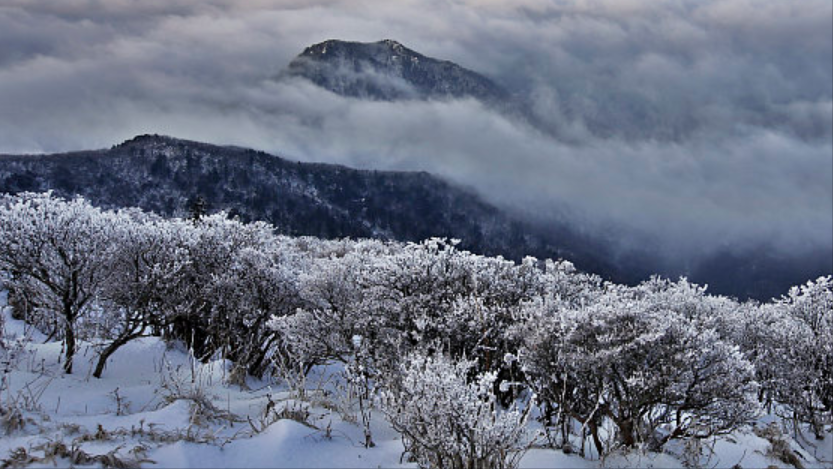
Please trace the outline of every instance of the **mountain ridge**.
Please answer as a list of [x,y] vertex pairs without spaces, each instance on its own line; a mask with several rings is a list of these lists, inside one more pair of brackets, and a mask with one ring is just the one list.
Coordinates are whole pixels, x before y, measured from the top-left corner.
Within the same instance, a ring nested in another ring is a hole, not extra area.
[[[359,170],[339,165],[292,161],[260,151],[232,146],[222,146],[158,135],[141,135],[106,149],[41,155],[0,155],[0,192],[51,191],[63,197],[79,195],[104,208],[137,207],[167,216],[185,216],[195,199],[202,197],[213,211],[224,210],[247,221],[260,220],[271,222],[282,233],[292,235],[312,235],[325,238],[344,237],[368,237],[406,241],[417,241],[434,236],[462,239],[461,247],[481,254],[500,255],[516,260],[530,254],[537,257],[568,258],[585,270],[616,273],[616,269],[582,250],[581,242],[555,242],[553,232],[542,233],[533,225],[513,217],[483,200],[472,191],[425,172]],[[564,231],[564,241],[573,235]]]
[[52,191],[65,199],[79,194],[102,208],[138,207],[165,216],[187,216],[196,199],[204,199],[210,211],[223,210],[246,221],[262,220],[272,223],[280,233],[334,238],[345,237],[418,241],[432,236],[462,239],[460,247],[482,255],[500,255],[517,261],[528,255],[540,258],[563,258],[571,261],[579,268],[619,283],[634,284],[657,273],[673,277],[684,274],[694,283],[709,284],[711,293],[764,300],[783,295],[792,286],[831,272],[832,252],[787,257],[763,245],[741,252],[721,252],[702,259],[690,272],[658,272],[652,260],[641,252],[622,259],[600,238],[578,233],[566,225],[533,223],[484,201],[476,192],[425,172],[359,170],[339,165],[291,161],[265,152],[233,146],[221,146],[157,135],[141,135],[106,149],[50,154],[0,155],[0,193]]

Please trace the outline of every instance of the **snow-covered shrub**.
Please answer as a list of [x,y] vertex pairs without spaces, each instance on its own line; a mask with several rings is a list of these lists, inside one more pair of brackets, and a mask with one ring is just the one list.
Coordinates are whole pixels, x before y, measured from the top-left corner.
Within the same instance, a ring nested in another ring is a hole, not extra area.
[[671,438],[703,437],[734,429],[755,414],[753,368],[734,345],[724,340],[710,324],[707,307],[697,306],[704,292],[686,282],[670,283],[654,280],[635,288],[608,285],[606,292],[584,308],[572,308],[552,297],[531,303],[528,324],[517,332],[525,336],[519,358],[529,386],[538,394],[543,410],[547,425],[563,425],[573,418],[589,431],[599,455],[611,450],[603,444],[599,429],[606,424],[614,425],[618,444],[628,447],[643,443],[659,449]]
[[383,394],[383,408],[394,429],[401,434],[406,450],[421,468],[515,468],[527,442],[525,426],[528,413],[517,408],[501,409],[493,392],[497,373],[481,373],[468,381],[475,363],[466,360],[455,362],[439,354],[428,356],[417,352],[408,356],[400,365],[400,374]]
[[279,333],[266,325],[271,318],[284,316],[293,312],[302,305],[298,289],[297,276],[302,267],[300,261],[275,239],[271,244],[257,248],[246,247],[235,253],[225,271],[214,276],[210,290],[212,322],[211,330],[216,336],[216,341],[222,344],[222,355],[236,363],[236,369],[260,377],[267,371],[276,348],[282,348]]
[[545,289],[542,293],[533,297],[533,299],[544,298],[550,298],[555,300],[566,307],[581,308],[594,302],[604,290],[605,284],[600,276],[577,271],[574,265],[568,261],[554,261],[549,259],[544,262],[543,269],[539,275]]
[[99,358],[93,373],[94,377],[101,377],[108,358],[122,346],[139,337],[154,334],[161,334],[168,322],[168,307],[171,303],[170,290],[178,283],[178,279],[188,260],[181,258],[182,237],[188,236],[189,225],[179,220],[167,220],[136,210],[118,212],[117,249],[114,256],[112,275],[106,280],[99,298],[100,304],[97,333],[99,345]]
[[[25,421],[19,405],[10,388],[11,373],[16,370],[19,362],[24,355],[27,342],[24,337],[10,337],[5,335],[4,315],[0,313],[0,430],[7,435],[11,434],[25,426]],[[2,312],[2,305],[0,305],[0,312]],[[4,285],[0,283],[0,289]]]
[[402,357],[410,351],[440,348],[452,357],[476,359],[477,371],[498,371],[503,379],[511,377],[512,368],[502,357],[516,346],[508,341],[505,332],[516,319],[522,303],[546,290],[536,259],[529,258],[519,265],[501,258],[488,258],[457,250],[453,241],[433,239],[420,243],[400,244],[358,243],[331,256],[315,260],[310,272],[302,277],[301,295],[309,305],[290,316],[275,319],[270,325],[280,331],[293,354],[307,364],[336,360],[372,378],[396,372]]
[[[396,357],[387,353],[384,316],[371,314],[375,309],[367,307],[373,304],[363,287],[363,279],[371,275],[367,271],[376,254],[370,255],[364,249],[369,247],[375,254],[380,246],[374,242],[367,246],[359,243],[340,255],[316,260],[307,273],[301,276],[301,296],[308,305],[289,315],[276,315],[269,323],[269,328],[277,332],[282,344],[279,366],[293,383],[302,384],[304,380],[296,378],[298,371],[307,371],[314,365],[335,361],[343,364],[341,397],[346,409],[356,407],[365,433],[365,446],[373,446],[370,428],[372,411],[377,392],[378,378]],[[300,395],[305,390],[296,389]]]
[[271,226],[264,223],[244,224],[235,220],[228,219],[223,212],[193,221],[172,220],[178,233],[173,240],[173,256],[160,266],[161,274],[169,279],[160,293],[163,301],[160,307],[166,317],[165,336],[170,339],[180,340],[201,359],[205,359],[218,352],[225,353],[231,350],[229,339],[234,340],[237,331],[229,330],[229,315],[233,312],[230,304],[236,301],[236,297],[227,297],[216,294],[221,285],[228,280],[228,269],[236,264],[236,260],[242,251],[248,249],[265,252],[267,247],[274,239]]
[[213,420],[223,420],[233,422],[241,422],[241,420],[227,409],[220,409],[213,403],[218,397],[211,392],[212,382],[212,373],[211,368],[200,364],[197,358],[189,354],[189,366],[174,365],[164,357],[160,364],[159,383],[156,391],[166,405],[181,400],[188,401],[191,406],[190,424],[200,425]]
[[[301,295],[309,305],[293,314],[273,319],[269,325],[280,333],[289,353],[307,366],[333,360],[345,365],[345,396],[356,402],[365,427],[369,431],[369,414],[381,382],[398,373],[402,357],[413,351],[441,350],[455,359],[470,358],[477,372],[494,371],[505,379],[511,378],[511,368],[502,359],[510,348],[504,332],[514,320],[521,303],[543,290],[535,260],[530,258],[520,265],[498,258],[487,258],[456,250],[453,242],[433,238],[420,244],[399,244],[357,243],[333,256],[317,259],[309,272],[302,277]],[[501,394],[507,404],[511,401],[511,388]]]
[[372,329],[367,316],[361,307],[363,300],[363,291],[360,283],[365,267],[361,256],[351,253],[342,257],[318,259],[310,266],[309,271],[300,276],[300,295],[306,302],[306,307],[296,310],[294,314],[274,317],[269,323],[269,327],[279,332],[289,352],[305,368],[331,360],[349,364],[357,351],[353,337],[365,334]]
[[432,239],[418,244],[407,244],[391,255],[377,260],[368,271],[365,281],[365,303],[368,313],[382,322],[382,333],[376,347],[394,360],[388,362],[393,371],[400,357],[411,350],[427,350],[440,348],[453,359],[473,359],[478,372],[494,371],[500,373],[501,378],[508,378],[512,371],[501,358],[516,347],[508,341],[505,332],[518,316],[521,304],[542,293],[545,288],[535,259],[527,258],[520,265],[503,259],[480,256],[456,249],[454,240]]
[[64,372],[71,373],[76,344],[78,322],[92,307],[112,269],[113,256],[118,244],[114,242],[116,221],[114,213],[101,211],[80,198],[68,201],[45,194],[24,193],[14,196],[8,196],[0,202],[0,269],[10,274],[7,282],[15,306],[24,301],[33,308],[40,320],[57,328],[51,332],[61,335],[66,346]]
[[375,325],[376,335],[364,339],[371,341],[378,367],[394,373],[403,354],[422,345],[452,338],[447,322],[460,297],[475,291],[475,281],[471,271],[468,254],[457,250],[452,242],[439,239],[432,239],[418,244],[410,243],[395,251],[390,255],[369,260],[370,268],[364,269],[360,284],[363,290],[362,313]]
[[[454,359],[472,358],[477,372],[496,371],[503,380],[512,378],[513,370],[503,359],[504,355],[517,349],[517,344],[507,338],[506,332],[511,325],[517,321],[522,303],[542,294],[545,288],[536,258],[527,258],[519,264],[499,258],[492,258],[463,253],[457,253],[458,268],[462,274],[462,280],[452,280],[452,300],[447,304],[443,301],[428,302],[408,312],[409,321],[403,328],[408,335],[409,343],[414,349],[439,348]],[[414,276],[420,275],[421,268],[406,273]],[[422,295],[430,297],[430,292]]]
[[778,460],[796,468],[803,468],[802,459],[793,450],[786,436],[779,425],[775,422],[771,422],[767,425],[756,426],[753,431],[757,436],[766,440],[771,444],[766,453],[770,459]]
[[734,322],[733,336],[756,367],[757,378],[762,387],[760,397],[766,407],[786,413],[784,417],[808,424],[817,437],[822,438],[824,426],[833,422],[833,278],[826,276],[791,289],[787,295],[774,303],[761,305],[748,304],[739,309]]
[[795,334],[801,338],[792,342],[788,357],[790,369],[795,373],[791,380],[791,392],[784,393],[778,398],[792,406],[798,420],[809,423],[817,438],[823,438],[822,431],[824,425],[833,423],[833,277],[827,275],[800,287],[793,287],[787,296],[777,303],[792,318],[799,322],[800,326]]

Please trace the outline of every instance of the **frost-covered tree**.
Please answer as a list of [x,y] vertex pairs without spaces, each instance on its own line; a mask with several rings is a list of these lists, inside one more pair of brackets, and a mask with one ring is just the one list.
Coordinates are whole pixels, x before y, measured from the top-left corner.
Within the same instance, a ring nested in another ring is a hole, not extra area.
[[[288,350],[305,366],[333,360],[343,363],[354,396],[358,396],[360,408],[372,403],[379,384],[397,372],[403,356],[412,351],[442,351],[457,359],[463,358],[476,359],[477,371],[496,371],[511,376],[503,360],[508,344],[504,333],[523,301],[543,291],[535,260],[530,258],[520,265],[498,258],[488,258],[457,250],[453,242],[434,238],[421,243],[400,244],[362,241],[318,259],[302,280],[301,294],[308,304],[294,314],[273,319],[269,326],[279,331]],[[507,404],[512,395],[508,390],[504,394]]]
[[337,243],[327,242],[313,244],[304,248],[316,257],[307,271],[300,278],[300,296],[307,305],[290,315],[274,316],[268,326],[279,334],[282,347],[282,366],[306,372],[314,365],[334,361],[344,364],[343,377],[347,385],[344,394],[347,401],[357,400],[365,435],[365,446],[373,446],[370,424],[371,409],[378,390],[377,385],[385,369],[390,369],[393,363],[398,363],[398,356],[390,353],[390,344],[386,316],[366,287],[366,279],[372,275],[377,261],[400,247],[396,244],[373,241],[352,242],[342,241]]
[[370,375],[395,372],[403,355],[413,350],[441,349],[455,359],[463,358],[476,359],[477,371],[499,371],[505,379],[511,372],[502,358],[512,347],[504,333],[520,311],[520,305],[545,290],[537,260],[530,258],[519,264],[499,258],[488,258],[457,250],[454,242],[432,238],[424,242],[407,244],[366,242],[357,243],[342,254],[319,259],[302,281],[302,295],[310,305],[293,315],[274,321],[271,326],[281,329],[291,347],[307,364],[333,359],[349,364],[359,361],[364,372]]
[[228,324],[225,317],[227,310],[223,304],[224,298],[216,294],[217,284],[227,273],[228,268],[234,265],[236,256],[244,249],[264,250],[274,239],[271,226],[264,223],[245,224],[228,218],[223,212],[191,221],[175,220],[179,233],[177,239],[176,254],[171,263],[163,267],[169,272],[174,272],[161,294],[165,304],[161,305],[167,317],[165,332],[166,337],[183,341],[199,358],[204,359],[227,346]]
[[519,264],[499,258],[490,258],[456,250],[454,241],[433,239],[417,244],[409,244],[388,256],[376,261],[365,280],[366,310],[374,317],[383,318],[384,325],[381,348],[398,357],[410,350],[440,348],[454,359],[476,359],[477,372],[499,371],[504,379],[509,372],[502,358],[515,346],[507,341],[505,331],[516,319],[522,303],[542,293],[545,289],[537,262],[534,258],[528,258]]
[[709,305],[702,306],[703,291],[683,281],[675,283],[654,280],[635,288],[611,285],[592,303],[582,308],[565,307],[563,302],[550,298],[532,303],[519,360],[530,387],[538,394],[546,417],[561,415],[561,424],[569,418],[578,421],[589,433],[600,455],[609,450],[603,443],[599,428],[608,422],[614,426],[618,443],[629,448],[641,442],[659,448],[670,439],[684,437],[703,437],[734,429],[755,414],[753,368],[736,347],[722,339],[708,319]]
[[406,449],[421,468],[478,469],[516,467],[527,443],[526,436],[526,422],[529,406],[524,411],[518,408],[502,409],[493,390],[498,374],[491,372],[478,374],[469,380],[474,364],[471,360],[455,362],[439,354],[429,356],[416,352],[404,359],[394,380],[383,394],[383,408],[394,429],[401,434]]
[[[220,213],[193,220],[172,219],[144,223],[127,243],[122,251],[121,273],[126,277],[113,284],[114,303],[122,314],[154,319],[153,328],[161,332],[169,339],[180,340],[202,360],[217,354],[234,361],[238,369],[260,376],[266,371],[277,337],[275,331],[265,326],[271,316],[288,314],[301,305],[296,278],[301,269],[300,260],[289,245],[273,234],[274,227],[265,223],[241,223]],[[140,322],[133,321],[135,331],[141,330]]]
[[328,257],[316,260],[306,273],[300,276],[300,294],[306,302],[306,307],[296,310],[293,314],[274,317],[269,323],[269,327],[280,333],[286,346],[303,369],[332,360],[344,363],[350,363],[358,352],[358,341],[352,339],[373,331],[376,326],[371,325],[361,306],[364,297],[359,281],[363,275],[362,256],[353,253],[336,257]]
[[77,323],[90,309],[105,282],[112,273],[113,254],[117,246],[114,242],[116,226],[113,213],[99,210],[80,198],[67,201],[54,197],[49,193],[41,194],[26,193],[7,197],[0,204],[0,268],[10,274],[8,285],[16,296],[25,296],[40,312],[58,320],[65,345],[64,371],[71,374],[76,347]]
[[822,439],[823,425],[833,423],[833,277],[825,276],[799,287],[793,287],[787,296],[776,304],[801,324],[792,343],[792,352],[789,356],[791,369],[799,375],[793,378],[793,392],[789,393],[784,401],[791,403],[798,419],[809,423],[817,438]]
[[187,233],[188,225],[176,220],[166,220],[135,210],[118,212],[117,248],[114,257],[112,274],[104,284],[99,300],[101,305],[98,321],[98,339],[103,342],[99,351],[99,357],[93,373],[93,377],[101,377],[109,357],[124,345],[137,338],[162,331],[168,320],[166,308],[168,301],[166,292],[170,285],[175,284],[180,273],[186,265],[180,257],[178,248],[182,245],[180,237]]
[[234,253],[230,263],[223,272],[215,275],[212,280],[209,296],[211,302],[212,332],[221,348],[222,355],[236,363],[239,370],[257,376],[262,376],[269,366],[276,347],[282,347],[279,333],[266,326],[270,319],[288,315],[303,305],[298,286],[298,276],[302,269],[302,261],[275,237],[272,242],[259,248],[247,247]]
[[791,289],[788,295],[773,303],[760,305],[754,304],[742,305],[731,318],[730,333],[755,365],[758,380],[761,384],[760,398],[767,408],[785,412],[785,417],[794,421],[808,424],[818,438],[822,438],[824,426],[833,422],[833,279],[829,275]]

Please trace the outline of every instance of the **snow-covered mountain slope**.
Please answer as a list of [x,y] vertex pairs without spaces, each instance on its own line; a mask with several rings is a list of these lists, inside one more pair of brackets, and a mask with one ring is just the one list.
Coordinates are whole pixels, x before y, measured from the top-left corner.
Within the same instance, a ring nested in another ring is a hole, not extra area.
[[508,92],[488,78],[451,62],[428,57],[406,47],[396,41],[388,39],[372,43],[364,43],[335,40],[329,40],[308,47],[289,64],[286,75],[305,78],[322,87],[341,95],[376,100],[472,98],[491,104],[508,103],[510,97]]

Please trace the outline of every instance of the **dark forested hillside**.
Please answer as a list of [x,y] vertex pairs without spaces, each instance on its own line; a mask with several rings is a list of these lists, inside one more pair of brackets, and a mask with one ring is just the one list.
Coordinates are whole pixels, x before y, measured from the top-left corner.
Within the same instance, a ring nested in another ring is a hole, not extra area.
[[0,192],[44,191],[51,190],[63,197],[82,195],[97,205],[110,208],[135,206],[165,215],[187,215],[194,202],[202,198],[209,212],[224,210],[245,220],[263,220],[272,223],[284,234],[332,237],[366,237],[415,241],[434,236],[460,238],[462,248],[485,254],[499,254],[516,260],[526,255],[569,258],[580,267],[618,278],[614,269],[582,250],[579,242],[565,230],[563,234],[550,231],[544,234],[541,229],[511,217],[470,192],[423,172],[362,171],[335,165],[292,162],[266,153],[233,147],[223,147],[153,135],[140,136],[109,149],[48,155],[0,156]]
[[137,207],[164,215],[187,216],[197,201],[202,201],[208,213],[223,210],[246,221],[261,220],[273,223],[282,234],[311,235],[327,238],[356,237],[417,241],[432,237],[461,238],[461,248],[480,254],[500,255],[517,260],[527,255],[543,258],[565,258],[575,263],[577,267],[617,282],[634,284],[657,272],[669,276],[687,275],[695,282],[709,285],[709,291],[743,298],[767,299],[784,294],[789,287],[831,272],[831,252],[817,253],[801,257],[781,255],[764,247],[741,253],[728,252],[702,259],[688,272],[662,271],[647,250],[629,255],[615,254],[601,239],[573,231],[565,225],[544,225],[528,222],[486,202],[472,192],[424,172],[393,172],[357,170],[335,165],[292,162],[270,154],[242,148],[212,145],[154,135],[142,135],[110,149],[47,155],[0,155],[0,192],[51,191],[66,198],[79,195],[104,208]]

